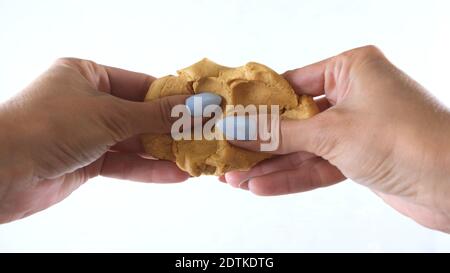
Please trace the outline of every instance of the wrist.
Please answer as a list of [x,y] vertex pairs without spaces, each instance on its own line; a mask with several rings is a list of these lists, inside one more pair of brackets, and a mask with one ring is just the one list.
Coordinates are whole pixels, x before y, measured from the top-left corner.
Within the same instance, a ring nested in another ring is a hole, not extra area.
[[1,208],[4,203],[4,199],[6,198],[8,189],[10,188],[11,178],[12,173],[11,172],[11,163],[8,158],[11,153],[10,142],[10,127],[9,122],[7,122],[6,116],[4,108],[4,105],[0,105],[0,222],[2,218],[2,210]]
[[25,142],[23,138],[25,136],[21,129],[20,122],[8,111],[4,105],[0,105],[0,126],[1,130],[0,137],[0,185],[0,195],[2,191],[2,187],[6,184],[20,180],[23,180],[27,178],[31,179],[32,167],[31,161],[27,155],[26,150],[26,143],[30,141]]
[[[431,203],[433,207],[439,210],[442,214],[447,215],[450,221],[450,141],[449,143],[450,135],[450,112],[446,110],[438,121],[438,125],[434,129],[435,141],[437,145],[432,145],[437,147],[430,152],[432,160],[430,166],[431,170],[428,177],[431,191]],[[423,178],[427,180],[427,177]]]
[[446,172],[443,178],[443,194],[442,198],[443,202],[442,209],[450,219],[450,140],[449,142],[450,136],[450,111],[446,110],[446,117],[444,123],[446,126],[443,135],[443,145],[442,143],[443,149],[443,168]]

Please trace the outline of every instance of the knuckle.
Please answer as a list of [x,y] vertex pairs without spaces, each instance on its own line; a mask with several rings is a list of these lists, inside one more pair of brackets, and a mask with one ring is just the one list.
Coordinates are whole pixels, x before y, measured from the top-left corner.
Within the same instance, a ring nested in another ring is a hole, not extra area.
[[157,106],[158,112],[157,114],[161,123],[161,126],[165,129],[171,128],[170,127],[174,120],[171,116],[171,112],[173,105],[169,99],[162,99],[157,102]]
[[342,53],[336,56],[336,60],[337,62],[341,62],[345,64],[350,63],[352,63],[357,60],[362,59],[362,60],[367,59],[375,59],[384,58],[384,54],[382,52],[377,46],[373,45],[367,45],[362,47],[361,47],[350,50]]
[[360,48],[359,49],[361,52],[367,55],[371,55],[376,56],[382,55],[382,52],[377,46],[373,45],[367,45]]
[[330,180],[327,177],[327,173],[323,171],[322,170],[323,165],[320,165],[324,163],[325,162],[320,160],[322,159],[316,159],[316,161],[312,164],[311,165],[311,169],[309,173],[309,187],[312,189],[323,187],[327,186],[327,182]]
[[279,144],[278,143],[278,148],[276,151],[277,154],[282,154],[280,155],[287,154],[288,154],[292,152],[292,147],[295,147],[296,145],[296,140],[294,139],[289,135],[281,135],[281,140]]
[[280,126],[280,130],[278,146],[276,150],[277,155],[278,154],[286,154],[291,153],[293,149],[296,149],[298,140],[297,137],[298,135],[292,133],[297,121],[284,121],[286,122],[281,122]]
[[287,156],[287,165],[292,169],[297,168],[303,161],[302,157],[300,153],[294,153]]
[[58,58],[53,62],[53,66],[62,66],[75,67],[79,67],[83,61],[83,60],[77,58],[69,57],[60,57],[62,58]]
[[109,90],[110,86],[109,85],[109,80],[107,76],[106,70],[93,61],[69,57],[62,57],[64,58],[59,58],[53,63],[53,67],[63,67],[70,68],[77,71],[82,74],[82,76],[86,79],[96,87],[99,87],[105,85],[107,86],[101,89]]
[[294,193],[298,192],[298,184],[299,180],[296,174],[296,172],[286,172],[285,179],[285,185],[284,192],[287,193]]
[[91,64],[95,64],[95,62],[88,60],[72,57],[58,57],[54,62],[54,64],[67,65],[78,65],[87,63]]
[[351,135],[354,130],[355,122],[351,115],[348,114],[347,111],[336,108],[331,110],[325,115],[318,115],[315,121],[317,130],[314,136],[311,140],[316,154],[329,160],[339,154],[339,150],[343,141],[348,138],[345,136]]
[[254,185],[261,184],[258,182],[260,182],[258,178],[252,178],[254,179],[250,179],[249,184],[250,191],[254,194],[258,196],[271,196],[278,195],[279,190],[280,192],[280,187],[282,187],[282,186],[274,184],[275,183],[267,183],[263,185],[265,186],[251,186]]

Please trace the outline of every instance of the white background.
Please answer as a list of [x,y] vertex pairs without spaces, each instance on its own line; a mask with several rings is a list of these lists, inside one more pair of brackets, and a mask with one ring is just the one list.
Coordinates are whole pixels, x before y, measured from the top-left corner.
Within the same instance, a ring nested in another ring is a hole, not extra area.
[[[162,76],[206,57],[224,65],[237,66],[251,60],[263,63],[280,72],[326,58],[347,49],[367,44],[378,45],[392,61],[425,86],[446,104],[450,105],[449,79],[450,47],[450,7],[445,1],[249,1],[35,1],[0,0],[0,102],[12,96],[48,67],[57,57],[70,56],[91,59],[101,63]],[[214,177],[201,177],[176,185],[143,184],[96,177],[60,204],[23,220],[0,226],[0,251],[450,251],[450,236],[421,227],[388,207],[368,190],[350,181],[328,188],[306,193],[277,197],[259,197],[217,182]]]

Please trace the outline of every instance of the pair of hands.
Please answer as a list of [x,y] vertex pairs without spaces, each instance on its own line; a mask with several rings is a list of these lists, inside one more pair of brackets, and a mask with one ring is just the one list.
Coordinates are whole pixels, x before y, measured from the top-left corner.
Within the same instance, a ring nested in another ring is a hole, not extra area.
[[[261,195],[273,195],[293,193],[331,185],[348,178],[368,187],[394,208],[425,226],[450,232],[450,183],[449,179],[450,145],[447,140],[450,133],[450,113],[420,86],[390,63],[377,48],[369,46],[352,50],[312,65],[286,72],[284,76],[298,93],[315,96],[326,95],[317,100],[321,113],[310,119],[297,121],[281,121],[281,144],[275,152],[280,156],[261,162],[249,171],[227,173],[221,180]],[[0,146],[3,151],[0,157],[0,222],[6,222],[21,218],[46,208],[63,199],[88,179],[99,175],[145,182],[180,182],[190,177],[171,162],[143,158],[138,135],[144,133],[165,133],[170,131],[171,122],[170,113],[172,106],[184,103],[186,96],[171,96],[149,103],[141,103],[153,78],[147,75],[99,65],[89,61],[62,58],[18,96],[0,106],[0,125],[4,130],[0,137]],[[233,141],[234,145],[255,150],[259,147],[257,141]],[[147,117],[155,117],[150,124]]]

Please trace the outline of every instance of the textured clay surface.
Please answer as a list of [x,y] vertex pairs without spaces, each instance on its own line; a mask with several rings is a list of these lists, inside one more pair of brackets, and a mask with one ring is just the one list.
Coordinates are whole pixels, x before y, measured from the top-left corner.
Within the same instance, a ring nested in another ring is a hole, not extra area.
[[[311,97],[304,95],[297,95],[285,79],[274,71],[264,65],[252,62],[240,67],[232,68],[221,66],[207,59],[202,60],[191,66],[178,71],[178,76],[169,75],[155,80],[150,87],[144,101],[150,101],[164,96],[201,93],[206,91],[218,94],[222,97],[222,109],[227,116],[225,105],[247,105],[252,104],[257,105],[279,105],[281,119],[303,119],[308,118],[319,112],[317,106]],[[142,142],[146,153],[158,159],[174,161],[182,169],[194,176],[207,175],[220,175],[232,170],[247,170],[259,162],[272,156],[266,153],[248,151],[231,145],[225,140],[186,140],[174,141],[170,134],[164,135],[147,134],[142,136]]]

